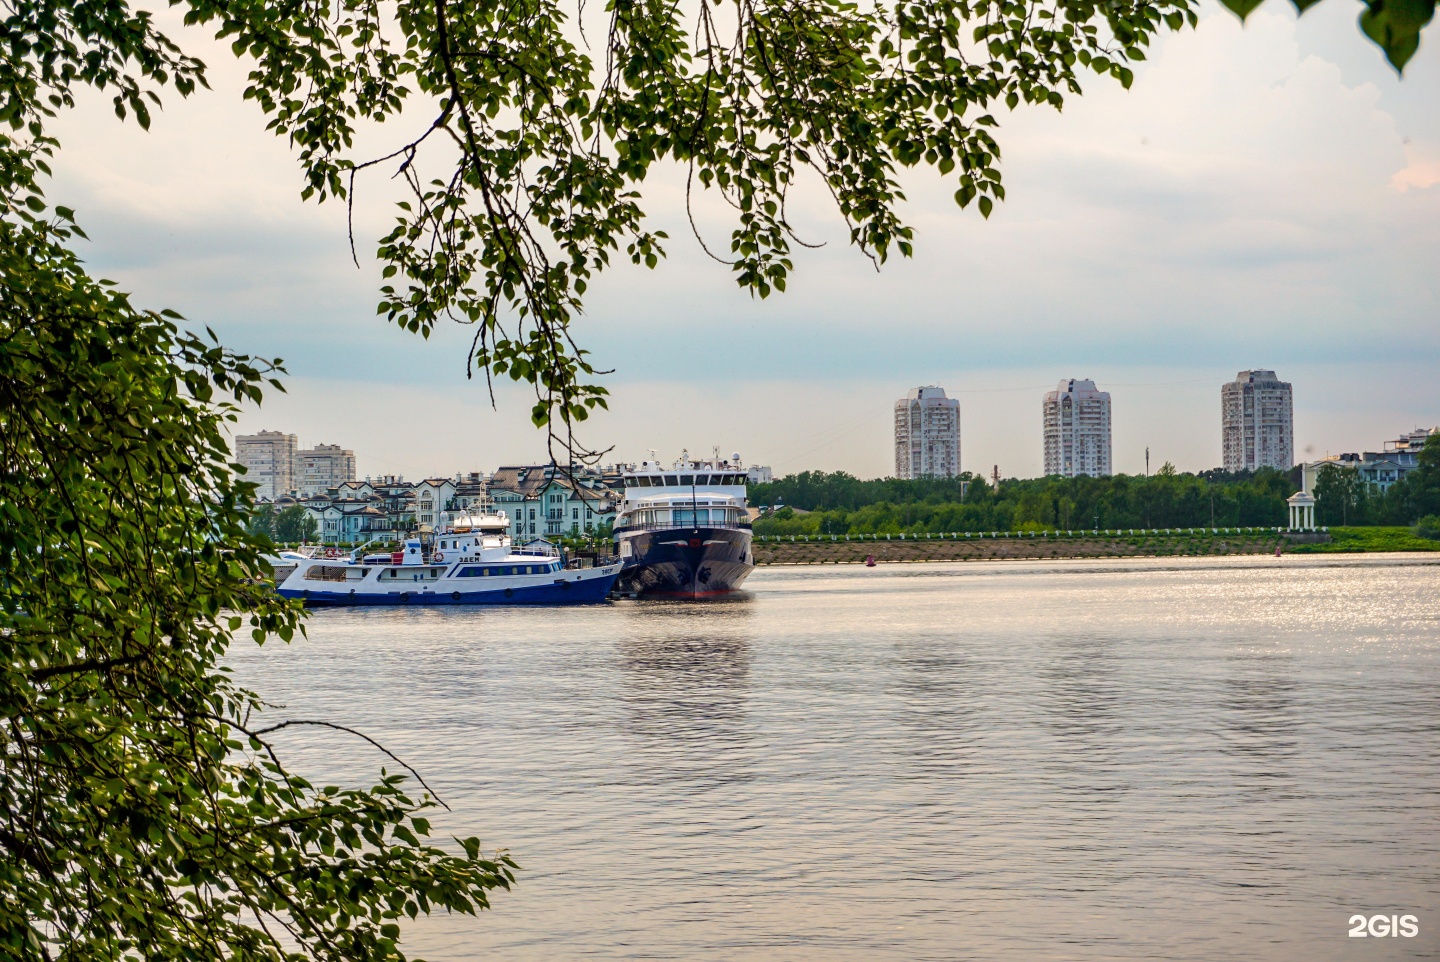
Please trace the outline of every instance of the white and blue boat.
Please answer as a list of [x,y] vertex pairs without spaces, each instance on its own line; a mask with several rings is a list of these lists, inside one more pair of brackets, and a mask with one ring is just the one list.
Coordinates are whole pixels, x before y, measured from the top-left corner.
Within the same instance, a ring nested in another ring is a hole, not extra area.
[[619,574],[620,563],[581,569],[565,566],[556,547],[543,542],[516,548],[507,534],[508,519],[504,513],[463,514],[433,535],[428,546],[422,538],[406,539],[402,552],[363,556],[359,549],[349,558],[285,558],[296,567],[278,582],[277,591],[287,598],[302,600],[307,607],[403,605],[567,605],[605,602]]

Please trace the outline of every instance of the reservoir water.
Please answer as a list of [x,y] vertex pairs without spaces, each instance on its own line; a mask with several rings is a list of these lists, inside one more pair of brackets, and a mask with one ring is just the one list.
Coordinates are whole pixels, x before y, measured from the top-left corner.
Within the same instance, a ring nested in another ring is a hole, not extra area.
[[[622,602],[602,607],[546,610],[377,609],[316,611],[294,645],[236,643],[229,663],[283,717],[322,718],[364,729],[415,767],[453,809],[433,819],[439,834],[478,835],[522,864],[518,885],[478,917],[440,916],[407,925],[406,951],[433,960],[691,959],[838,960],[1322,960],[1440,959],[1440,556],[1372,556],[929,564],[759,569],[741,598],[710,603]],[[367,783],[386,759],[352,737],[309,730],[281,735],[287,764],[318,782]],[[1417,937],[1348,938],[1353,914],[1416,915]]]

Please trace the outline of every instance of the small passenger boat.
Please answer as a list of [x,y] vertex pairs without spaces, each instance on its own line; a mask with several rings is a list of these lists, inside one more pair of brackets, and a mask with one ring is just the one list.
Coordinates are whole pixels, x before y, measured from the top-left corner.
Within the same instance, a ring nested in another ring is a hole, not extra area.
[[355,551],[349,559],[314,558],[296,561],[294,570],[278,584],[277,591],[284,597],[303,600],[307,607],[398,605],[567,605],[605,602],[620,571],[620,563],[590,568],[566,568],[558,551],[547,543],[516,548],[507,534],[508,519],[503,512],[460,515],[454,522],[434,534],[428,546],[422,538],[407,539],[402,550],[391,555],[362,555],[363,548]]

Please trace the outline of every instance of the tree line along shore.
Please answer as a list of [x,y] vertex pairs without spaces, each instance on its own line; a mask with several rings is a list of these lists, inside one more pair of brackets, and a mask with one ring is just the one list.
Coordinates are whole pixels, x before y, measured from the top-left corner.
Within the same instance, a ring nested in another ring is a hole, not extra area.
[[1041,533],[1000,532],[972,534],[892,535],[757,536],[753,550],[757,565],[891,562],[1033,560],[1093,558],[1222,556],[1302,553],[1440,551],[1440,538],[1423,538],[1404,526],[1371,528],[1337,528],[1318,534],[1295,537],[1277,528],[1123,530]]
[[[1003,479],[997,485],[969,472],[952,478],[862,480],[843,472],[803,472],[750,488],[749,503],[766,508],[753,524],[756,537],[915,536],[1012,532],[1026,535],[1069,531],[1282,528],[1288,524],[1287,499],[1301,487],[1300,470],[1180,473],[1167,462],[1156,474]],[[1421,452],[1419,467],[1381,492],[1359,482],[1342,466],[1323,468],[1313,487],[1317,525],[1329,528],[1401,529],[1420,540],[1440,527],[1440,435],[1435,435]],[[1379,531],[1371,538],[1350,537],[1346,543],[1375,542]]]

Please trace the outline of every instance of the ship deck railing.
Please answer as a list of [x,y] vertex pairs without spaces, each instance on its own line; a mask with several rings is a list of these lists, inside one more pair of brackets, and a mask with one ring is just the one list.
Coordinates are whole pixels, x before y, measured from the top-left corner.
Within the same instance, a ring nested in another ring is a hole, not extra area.
[[678,523],[672,522],[631,524],[617,527],[613,530],[613,534],[617,535],[624,532],[654,530],[675,530],[687,528],[712,528],[719,529],[752,530],[753,526],[749,521],[737,522],[726,521],[722,522],[708,522]]

